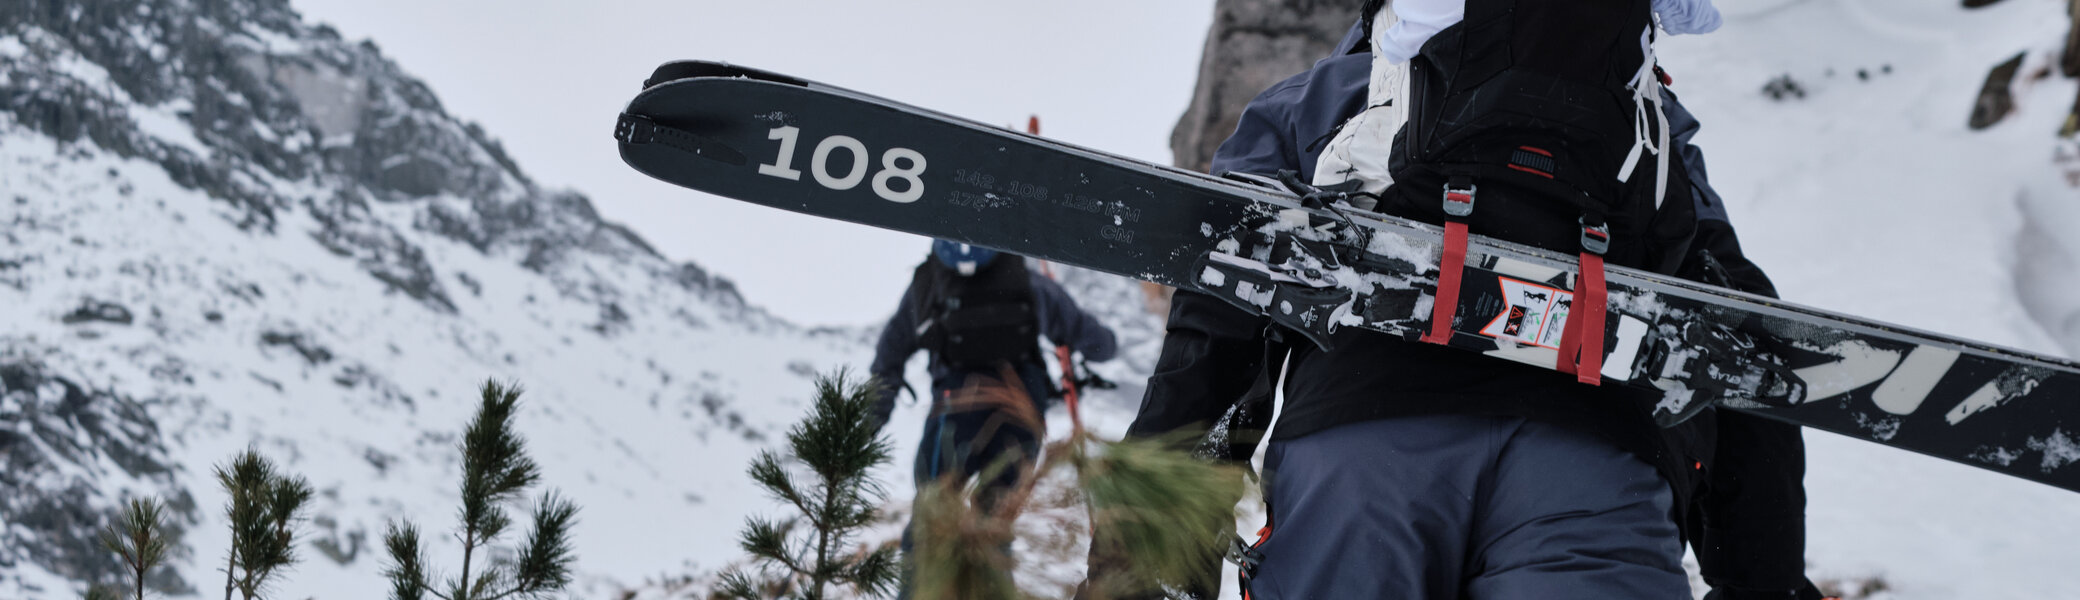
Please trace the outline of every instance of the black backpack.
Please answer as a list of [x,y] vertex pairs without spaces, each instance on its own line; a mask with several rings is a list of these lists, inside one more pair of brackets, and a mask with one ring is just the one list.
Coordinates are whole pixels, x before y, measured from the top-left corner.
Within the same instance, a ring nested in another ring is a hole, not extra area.
[[1029,273],[1022,258],[1008,254],[999,256],[974,274],[966,277],[930,258],[917,268],[913,281],[920,286],[909,309],[919,326],[919,346],[930,351],[940,364],[955,368],[993,368],[1000,363],[1038,360],[1038,325]]
[[[1687,177],[1673,154],[1660,103],[1659,73],[1648,61],[1652,30],[1651,0],[1466,0],[1464,20],[1435,34],[1410,61],[1408,121],[1397,135],[1389,168],[1395,182],[1382,198],[1381,211],[1448,226],[1446,265],[1429,342],[1444,343],[1457,301],[1457,269],[1450,252],[1455,234],[1461,249],[1467,232],[1582,256],[1583,272],[1569,320],[1569,341],[1561,344],[1561,370],[1575,373],[1578,348],[1581,382],[1597,383],[1603,337],[1574,334],[1603,331],[1603,262],[1674,274],[1686,257],[1697,219]],[[1642,151],[1641,138],[1661,148],[1659,154]],[[1368,5],[1367,23],[1380,2]],[[1635,83],[1648,91],[1636,97]]]
[[1649,139],[1661,139],[1659,105],[1647,105],[1644,125],[1630,86],[1646,58],[1641,44],[1652,23],[1650,0],[1466,0],[1465,20],[1434,35],[1411,61],[1409,119],[1395,141],[1397,150],[1389,166],[1396,183],[1382,206],[1389,212],[1434,223],[1450,221],[1442,200],[1445,188],[1477,190],[1474,210],[1465,219],[1474,233],[1569,253],[1579,252],[1583,221],[1600,222],[1608,228],[1607,262],[1672,274],[1686,256],[1697,218],[1680,161],[1666,160],[1666,187],[1657,186],[1657,156],[1640,151],[1628,183],[1617,179],[1635,145],[1635,126],[1646,126]]

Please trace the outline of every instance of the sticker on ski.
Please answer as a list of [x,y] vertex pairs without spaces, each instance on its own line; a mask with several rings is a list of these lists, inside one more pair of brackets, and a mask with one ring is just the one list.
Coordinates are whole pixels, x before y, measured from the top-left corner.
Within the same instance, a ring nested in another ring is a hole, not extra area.
[[1481,335],[1495,339],[1558,350],[1572,299],[1572,293],[1549,286],[1498,276],[1497,280],[1506,305],[1504,310],[1479,331]]

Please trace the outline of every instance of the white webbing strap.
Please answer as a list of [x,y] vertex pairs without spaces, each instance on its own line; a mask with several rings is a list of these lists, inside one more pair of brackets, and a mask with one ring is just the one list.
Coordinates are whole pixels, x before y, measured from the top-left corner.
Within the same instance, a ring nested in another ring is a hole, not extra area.
[[1670,147],[1670,135],[1658,73],[1654,72],[1655,58],[1652,46],[1653,26],[1651,22],[1642,33],[1641,42],[1643,61],[1630,86],[1633,90],[1636,114],[1635,127],[1635,142],[1628,154],[1618,175],[1620,181],[1629,182],[1643,151],[1656,154],[1656,168],[1655,208],[1659,209],[1666,193]]

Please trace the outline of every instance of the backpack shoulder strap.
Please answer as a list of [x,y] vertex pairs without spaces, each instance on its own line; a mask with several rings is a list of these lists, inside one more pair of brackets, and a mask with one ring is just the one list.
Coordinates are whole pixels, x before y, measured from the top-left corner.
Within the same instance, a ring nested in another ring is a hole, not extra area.
[[909,311],[917,330],[922,347],[932,347],[926,336],[935,334],[937,321],[947,294],[947,284],[951,271],[938,263],[935,259],[928,258],[914,270],[909,297],[910,303],[902,309]]

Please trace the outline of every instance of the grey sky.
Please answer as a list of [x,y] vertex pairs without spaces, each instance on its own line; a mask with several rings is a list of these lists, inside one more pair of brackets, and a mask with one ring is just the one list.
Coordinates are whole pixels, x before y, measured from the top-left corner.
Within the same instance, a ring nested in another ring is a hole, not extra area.
[[629,225],[670,258],[693,261],[737,281],[748,299],[794,321],[812,324],[866,324],[887,317],[926,247],[924,239],[714,198],[651,180],[620,164],[609,134],[614,116],[656,64],[677,59],[723,60],[839,85],[986,122],[1021,125],[1029,114],[1040,114],[1045,136],[1167,164],[1169,132],[1189,98],[1213,0],[1062,0],[1012,3],[969,0],[862,2],[791,0],[720,1],[616,0],[571,3],[540,0],[292,0],[308,20],[330,23],[350,39],[371,38],[393,59],[433,87],[452,114],[482,123],[541,184],[585,192],[608,218]]

